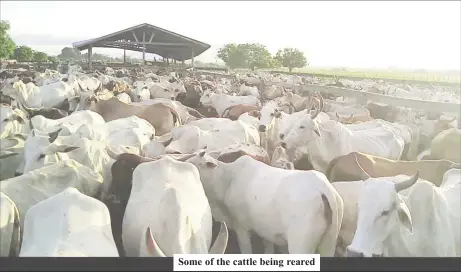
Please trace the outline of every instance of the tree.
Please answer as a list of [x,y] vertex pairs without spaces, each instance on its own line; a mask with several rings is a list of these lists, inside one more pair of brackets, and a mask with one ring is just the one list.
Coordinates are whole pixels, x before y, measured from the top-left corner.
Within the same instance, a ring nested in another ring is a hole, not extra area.
[[252,69],[250,70],[254,70],[257,68],[261,69],[262,68],[270,68],[273,63],[272,59],[272,55],[270,53],[264,45],[258,43],[254,43],[250,44],[247,43],[239,46],[243,49],[244,53],[245,51],[246,61],[246,67]]
[[42,62],[46,62],[48,59],[48,57],[46,53],[40,52],[34,52],[33,58],[35,61]]
[[53,56],[48,56],[48,61],[51,62],[57,62],[57,57]]
[[253,70],[257,68],[268,68],[272,67],[273,63],[273,59],[270,53],[265,46],[261,44],[255,43],[237,44],[231,43],[227,44],[218,51],[217,57],[224,61],[231,69],[238,68],[249,68]]
[[281,63],[283,67],[287,67],[291,73],[293,68],[301,68],[307,65],[307,61],[305,56],[303,52],[295,48],[285,48],[282,50],[281,48],[276,54],[275,60],[276,59]]
[[10,57],[13,56],[16,45],[11,38],[8,33],[9,29],[10,29],[10,25],[8,21],[1,20],[0,23],[0,59],[5,59]]
[[14,58],[18,61],[30,61],[33,59],[34,53],[32,49],[30,47],[26,46],[19,46],[21,47],[17,47],[14,51]]
[[221,49],[219,49],[217,56],[219,58],[226,63],[226,65],[230,67],[231,69],[240,68],[244,68],[246,65],[246,55],[244,51],[241,46],[234,43],[224,45]]
[[64,59],[69,59],[80,60],[81,56],[81,52],[78,50],[72,47],[66,47],[61,50],[61,54],[57,56],[59,57],[57,58]]

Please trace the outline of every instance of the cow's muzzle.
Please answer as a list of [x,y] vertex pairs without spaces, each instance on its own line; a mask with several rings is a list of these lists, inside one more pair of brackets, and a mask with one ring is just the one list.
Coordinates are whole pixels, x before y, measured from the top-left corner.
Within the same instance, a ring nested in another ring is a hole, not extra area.
[[288,145],[284,142],[280,142],[282,143],[280,145],[284,148],[288,147],[286,146]]
[[259,131],[262,132],[266,132],[266,126],[264,125],[260,125],[259,127]]

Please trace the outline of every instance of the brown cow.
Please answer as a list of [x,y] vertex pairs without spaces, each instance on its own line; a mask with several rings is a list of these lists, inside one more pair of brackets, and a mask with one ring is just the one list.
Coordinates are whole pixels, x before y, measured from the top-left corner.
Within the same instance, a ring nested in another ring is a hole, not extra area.
[[223,150],[218,151],[219,153],[217,160],[227,163],[231,163],[241,157],[246,155],[251,157],[256,160],[260,161],[266,164],[270,165],[270,159],[265,149],[257,145],[249,144],[240,144],[235,146],[230,146]]
[[107,122],[118,119],[129,117],[135,115],[148,121],[155,129],[155,135],[158,136],[164,135],[172,130],[176,123],[181,124],[181,120],[179,115],[176,110],[161,103],[157,103],[152,105],[147,106],[130,104],[123,103],[115,97],[113,97],[107,100],[99,100],[97,97],[93,96],[88,98],[85,104],[85,109],[91,110],[100,114],[104,119]]
[[421,159],[430,159],[434,160],[445,159],[458,163],[461,163],[461,129],[455,128],[451,128],[441,132],[432,140],[430,148],[430,154],[426,155]]
[[211,106],[202,106],[195,108],[197,112],[198,112],[202,115],[208,118],[219,118],[219,115],[215,108]]
[[130,90],[129,86],[125,83],[112,80],[106,84],[105,88],[114,93],[114,95],[117,95],[121,93],[126,92]]
[[444,173],[455,165],[452,161],[444,160],[405,161],[398,161],[380,157],[358,152],[352,152],[346,155],[338,157],[331,161],[325,173],[330,182],[343,181],[353,181],[362,180],[367,177],[384,177],[400,175],[401,174],[410,176],[419,170],[421,178],[429,181],[438,187],[442,183]]
[[259,110],[259,108],[253,105],[241,104],[237,105],[234,105],[229,107],[224,110],[221,117],[224,118],[228,118],[234,121],[238,119],[240,115],[244,113],[249,112],[256,110]]

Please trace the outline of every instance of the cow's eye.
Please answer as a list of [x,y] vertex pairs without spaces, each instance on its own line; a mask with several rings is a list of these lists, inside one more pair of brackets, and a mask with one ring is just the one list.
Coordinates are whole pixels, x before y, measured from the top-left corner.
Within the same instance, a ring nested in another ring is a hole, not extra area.
[[298,128],[302,129],[305,129],[305,126],[301,126]]
[[389,211],[383,211],[381,214],[381,216],[387,216],[389,213]]
[[38,158],[38,160],[43,159],[45,156],[45,154],[40,154]]

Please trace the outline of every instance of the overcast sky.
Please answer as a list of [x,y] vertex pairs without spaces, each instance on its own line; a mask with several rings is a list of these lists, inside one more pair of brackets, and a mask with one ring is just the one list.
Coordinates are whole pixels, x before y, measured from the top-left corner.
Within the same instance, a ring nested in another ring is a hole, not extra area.
[[[1,0],[0,18],[11,23],[11,35],[18,45],[25,44],[49,54],[59,54],[63,46],[70,46],[72,42],[101,36],[142,23],[149,23],[210,44],[213,47],[195,59],[215,63],[217,48],[229,42],[243,43],[250,42],[257,42],[267,45],[272,54],[282,47],[296,47],[305,52],[311,66],[333,66],[369,68],[384,68],[388,67],[438,69],[460,69],[461,63],[461,5],[460,1],[407,2],[399,1],[315,2],[309,1],[251,2],[247,1],[231,2],[220,1],[186,2],[173,1],[163,2],[134,2],[92,1],[80,2],[76,1],[50,2],[28,1],[5,1]],[[105,53],[114,56],[123,56],[123,50],[103,49],[95,49],[94,52]],[[128,55],[140,56],[140,53],[133,52]]]

